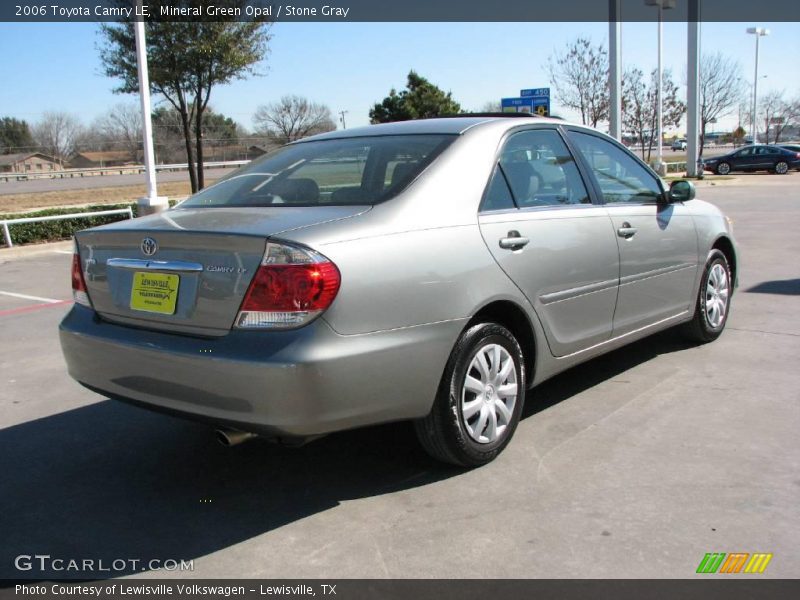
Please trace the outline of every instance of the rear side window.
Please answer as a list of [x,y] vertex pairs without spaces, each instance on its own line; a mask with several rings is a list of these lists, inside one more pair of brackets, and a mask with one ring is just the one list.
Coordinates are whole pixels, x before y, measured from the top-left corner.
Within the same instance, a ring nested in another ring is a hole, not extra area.
[[518,208],[580,204],[590,204],[591,201],[574,160],[564,142],[555,130],[542,129],[519,132],[510,137],[502,150],[499,164],[511,189]]
[[456,138],[451,135],[401,135],[337,139],[304,142],[283,147],[253,162],[187,200],[181,207],[302,206],[335,205],[370,205],[385,201],[403,189]]
[[495,168],[495,169],[480,208],[481,212],[490,211],[512,209],[516,207],[506,179],[499,164]]

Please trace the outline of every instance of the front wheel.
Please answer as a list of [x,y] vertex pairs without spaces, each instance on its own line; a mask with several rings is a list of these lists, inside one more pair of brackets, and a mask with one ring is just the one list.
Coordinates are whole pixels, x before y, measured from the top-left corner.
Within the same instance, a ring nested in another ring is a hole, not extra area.
[[436,459],[463,467],[477,467],[492,461],[508,444],[518,424],[522,410],[526,385],[523,354],[520,345],[510,331],[497,323],[487,322],[475,325],[463,332],[456,343],[446,366],[433,407],[428,416],[415,422],[415,430],[422,447]]
[[724,254],[719,250],[714,249],[710,254],[706,264],[697,299],[694,318],[683,326],[683,331],[686,336],[693,341],[704,343],[711,342],[720,336],[726,325],[729,313],[732,291],[732,278],[729,264]]
[[730,164],[726,162],[720,162],[716,169],[717,174],[722,175],[727,175],[730,173],[731,169]]
[[774,171],[776,174],[783,175],[787,173],[789,169],[788,163],[784,161],[779,161],[775,166]]

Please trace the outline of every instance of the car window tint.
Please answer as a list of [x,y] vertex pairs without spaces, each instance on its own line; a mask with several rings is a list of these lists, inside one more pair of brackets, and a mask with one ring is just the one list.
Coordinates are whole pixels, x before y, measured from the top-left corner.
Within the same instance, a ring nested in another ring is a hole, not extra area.
[[741,150],[734,156],[739,157],[743,157],[750,156],[752,152],[752,148],[745,148]]
[[510,209],[515,208],[514,201],[505,176],[502,171],[499,164],[495,168],[480,208],[481,211],[488,211]]
[[517,133],[510,137],[502,150],[499,163],[511,189],[515,201],[519,208],[543,206],[553,206],[592,203],[574,160],[560,135],[555,130],[531,130]]
[[590,166],[597,180],[606,203],[645,203],[656,202],[662,193],[656,177],[627,153],[612,143],[593,135],[570,131],[570,136]]
[[756,149],[757,156],[758,155],[765,155],[772,154],[773,152],[772,148],[771,148],[763,146]]
[[181,207],[261,206],[372,205],[386,200],[405,188],[423,169],[456,138],[451,135],[400,135],[353,138],[338,138],[297,143],[285,146],[253,162],[186,200]]

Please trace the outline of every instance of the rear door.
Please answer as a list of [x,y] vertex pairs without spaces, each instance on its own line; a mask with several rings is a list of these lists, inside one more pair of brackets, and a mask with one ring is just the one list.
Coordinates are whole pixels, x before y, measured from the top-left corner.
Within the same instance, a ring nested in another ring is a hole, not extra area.
[[557,356],[568,355],[610,338],[617,293],[618,255],[614,233],[604,208],[593,204],[588,189],[571,154],[557,129],[538,128],[519,131],[509,136],[505,141],[481,206],[479,222],[484,240],[499,265],[527,297],[539,316],[552,353]]
[[666,203],[662,201],[662,187],[656,175],[621,146],[607,138],[581,130],[571,130],[568,136],[577,148],[594,176],[594,183],[604,200],[613,228],[619,253],[619,292],[613,322],[613,337],[619,336],[690,309],[693,302],[693,289],[698,267],[698,243],[693,217],[682,203]]
[[774,148],[767,146],[759,146],[755,148],[755,156],[754,167],[758,169],[769,169],[773,168],[777,158],[777,153]]

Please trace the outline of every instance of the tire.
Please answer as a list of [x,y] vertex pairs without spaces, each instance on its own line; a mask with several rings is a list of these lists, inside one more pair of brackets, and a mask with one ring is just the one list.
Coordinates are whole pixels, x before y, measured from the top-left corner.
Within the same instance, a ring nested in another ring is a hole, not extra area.
[[[710,254],[705,267],[698,295],[693,319],[683,326],[683,332],[686,337],[695,342],[706,343],[713,341],[719,337],[724,329],[728,319],[733,288],[730,267],[726,257],[721,251],[714,249]],[[711,301],[715,303],[715,308],[710,305]]]
[[495,459],[510,441],[518,424],[523,407],[526,385],[526,375],[521,347],[511,332],[499,324],[487,322],[477,324],[464,331],[454,346],[442,377],[431,412],[414,423],[415,431],[422,446],[433,458],[447,463],[470,468],[484,465]]
[[783,161],[779,161],[775,166],[774,170],[775,174],[784,175],[789,171],[789,167],[787,162]]
[[730,173],[731,169],[730,164],[726,162],[722,162],[717,165],[716,169],[716,173],[719,175],[727,175]]

